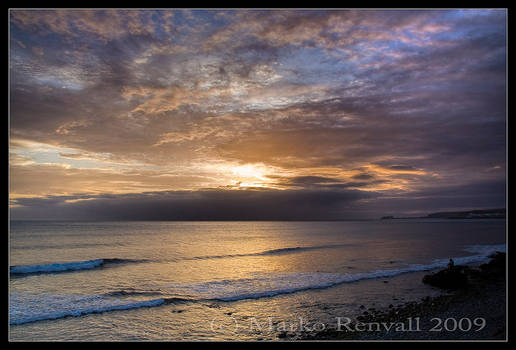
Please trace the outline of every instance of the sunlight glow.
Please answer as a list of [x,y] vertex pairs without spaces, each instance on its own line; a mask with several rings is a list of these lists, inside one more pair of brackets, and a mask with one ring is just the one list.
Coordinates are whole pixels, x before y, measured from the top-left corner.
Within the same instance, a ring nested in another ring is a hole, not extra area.
[[260,168],[256,166],[249,164],[246,165],[238,166],[231,169],[231,170],[233,174],[243,178],[254,178],[258,179],[262,181],[267,181],[267,180],[264,176],[264,167]]

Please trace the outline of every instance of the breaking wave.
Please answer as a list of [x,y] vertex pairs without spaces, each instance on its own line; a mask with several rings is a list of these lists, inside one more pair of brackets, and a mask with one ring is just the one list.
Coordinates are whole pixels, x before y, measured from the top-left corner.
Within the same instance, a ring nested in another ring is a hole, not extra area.
[[[162,286],[158,290],[135,289],[131,288],[109,292],[102,295],[85,296],[65,295],[41,295],[15,294],[10,296],[10,325],[17,325],[37,321],[58,319],[66,317],[76,317],[96,313],[154,307],[170,304],[179,304],[199,302],[230,302],[248,299],[255,299],[315,289],[322,289],[346,283],[357,282],[361,280],[392,277],[406,273],[432,270],[448,266],[449,259],[436,259],[427,264],[411,264],[399,269],[390,269],[351,274],[333,273],[315,273],[309,272],[265,275],[251,278],[210,281],[191,284],[181,284]],[[479,254],[453,258],[456,265],[487,262],[493,253],[506,250],[505,245],[467,246],[466,251]],[[125,262],[119,259],[100,259],[83,262],[60,264],[36,265],[24,268],[21,273],[40,271],[67,271],[61,267],[55,267],[55,265],[77,268],[81,266],[90,266],[85,268],[94,268],[106,263]],[[145,300],[131,300],[124,297],[141,297],[146,295],[188,295],[189,298],[167,297]]]
[[171,304],[186,302],[186,299],[176,298],[161,298],[141,301],[129,300],[114,300],[100,296],[94,296],[82,298],[62,296],[50,296],[46,298],[36,298],[35,301],[43,304],[43,307],[38,306],[34,307],[35,302],[15,303],[11,302],[10,325],[17,325],[47,320],[52,320],[70,317],[77,317],[89,314],[101,313],[113,311],[155,307],[160,305]]
[[275,249],[252,253],[235,254],[215,255],[200,256],[188,258],[183,259],[185,260],[199,260],[218,259],[238,257],[261,256],[276,255],[283,254],[300,252],[305,251],[325,249],[329,249],[342,247],[345,245],[326,245],[322,246],[318,246],[296,247],[291,247]]
[[[323,289],[342,284],[356,282],[367,279],[386,278],[413,272],[427,271],[447,267],[449,259],[445,259],[436,259],[427,264],[410,264],[398,269],[377,270],[363,273],[346,274],[338,273],[312,273],[308,272],[284,274],[267,275],[254,278],[214,281],[185,285],[168,286],[176,292],[196,293],[199,298],[222,301],[234,301],[248,299],[255,299],[315,289]],[[498,251],[505,251],[505,245],[493,245],[489,246],[480,246],[466,247],[467,251],[480,253],[481,254],[453,258],[455,264],[460,265],[487,262],[490,255]]]
[[10,266],[10,276],[19,276],[35,274],[39,274],[56,273],[73,271],[94,269],[110,264],[132,263],[139,262],[143,262],[146,260],[139,260],[123,259],[112,258],[108,259],[96,259],[83,261],[71,262],[54,263],[30,265]]

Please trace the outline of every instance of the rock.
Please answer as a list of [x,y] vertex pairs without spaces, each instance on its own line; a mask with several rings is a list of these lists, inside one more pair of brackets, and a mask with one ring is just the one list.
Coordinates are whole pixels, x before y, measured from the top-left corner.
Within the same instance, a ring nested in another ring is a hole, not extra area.
[[445,269],[433,274],[425,275],[423,278],[423,283],[428,284],[435,287],[447,290],[455,290],[467,288],[469,284],[468,281],[468,272],[469,268],[464,266],[452,266],[446,269]]
[[433,274],[425,275],[422,282],[446,290],[454,290],[465,289],[470,286],[470,281],[479,280],[504,280],[506,273],[506,253],[501,252],[497,252],[494,254],[488,257],[492,259],[488,263],[480,265],[478,269],[473,269],[466,266],[454,266],[451,259],[448,268]]
[[491,280],[501,279],[505,278],[506,272],[506,253],[498,252],[490,256],[491,260],[487,263],[479,266],[480,272],[480,277]]

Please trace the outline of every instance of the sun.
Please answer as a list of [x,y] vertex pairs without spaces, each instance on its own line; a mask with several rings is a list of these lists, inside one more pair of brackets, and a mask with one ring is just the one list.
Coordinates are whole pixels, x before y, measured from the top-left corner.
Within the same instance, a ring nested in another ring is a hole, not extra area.
[[249,164],[246,165],[236,166],[231,169],[232,173],[243,180],[255,180],[257,179],[263,181],[267,181],[267,178],[265,176],[265,168]]
[[254,188],[265,188],[284,189],[277,182],[278,177],[285,176],[287,175],[283,169],[261,163],[243,163],[216,162],[214,163],[203,164],[199,166],[211,172],[214,171],[221,176],[218,178],[219,186],[243,189]]

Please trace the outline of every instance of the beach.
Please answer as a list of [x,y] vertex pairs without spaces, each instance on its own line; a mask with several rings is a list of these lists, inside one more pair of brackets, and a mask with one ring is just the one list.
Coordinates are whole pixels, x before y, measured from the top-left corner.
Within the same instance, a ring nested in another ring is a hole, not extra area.
[[[362,305],[363,315],[359,316],[348,324],[343,322],[339,327],[309,334],[289,335],[294,339],[307,341],[322,340],[358,340],[363,341],[396,340],[400,341],[413,340],[506,340],[506,291],[505,254],[499,254],[488,263],[469,270],[468,283],[466,287],[438,296],[422,298],[419,302],[410,302],[395,306],[391,304],[386,308],[369,308]],[[279,338],[289,338],[288,334],[281,334]]]

